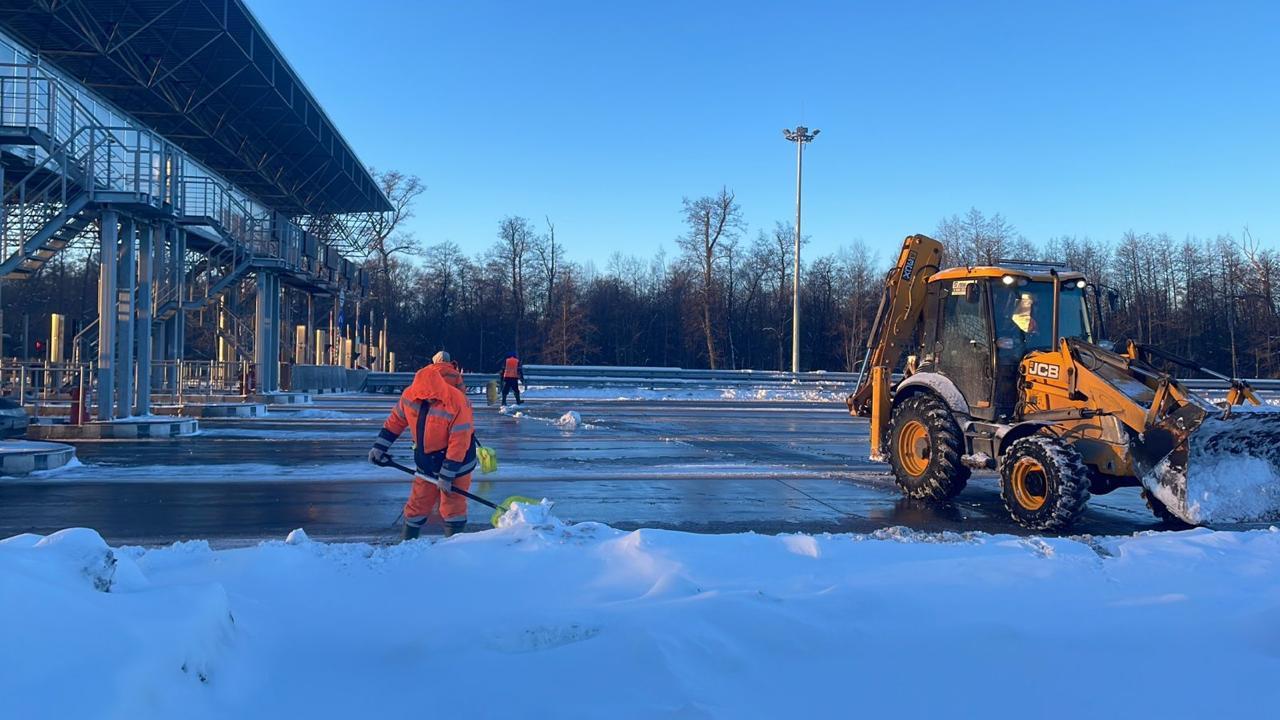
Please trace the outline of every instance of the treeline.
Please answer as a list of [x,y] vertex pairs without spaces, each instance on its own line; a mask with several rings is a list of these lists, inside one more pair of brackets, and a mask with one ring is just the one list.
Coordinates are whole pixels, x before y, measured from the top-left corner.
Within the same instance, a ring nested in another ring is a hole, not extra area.
[[[491,247],[472,256],[450,241],[425,247],[401,229],[422,189],[414,178],[391,173],[380,175],[396,206],[365,265],[373,273],[372,296],[361,305],[361,317],[385,318],[400,368],[415,368],[443,347],[470,370],[492,369],[508,351],[517,351],[529,363],[790,369],[793,227],[783,222],[766,229],[748,230],[730,190],[683,202],[686,232],[678,239],[676,254],[645,257],[617,252],[601,267],[567,258],[553,223],[512,216],[498,221]],[[931,230],[948,248],[950,264],[990,263],[1005,258],[1062,261],[1118,292],[1120,302],[1107,327],[1113,340],[1132,338],[1182,354],[1213,368],[1250,377],[1280,377],[1277,273],[1280,257],[1247,233],[1201,238],[1131,232],[1109,241],[1063,235],[1033,244],[1001,216],[974,211],[944,219]],[[895,259],[902,238],[887,238],[871,246],[856,241],[828,255],[803,252],[801,290],[802,368],[851,371],[860,363],[888,264]],[[17,355],[24,314],[30,318],[30,342],[47,338],[49,312],[62,312],[82,325],[96,318],[97,256],[89,242],[61,253],[33,279],[2,284],[6,356]],[[189,318],[188,357],[205,358],[213,353],[213,318]],[[305,307],[297,295],[291,299],[292,321],[300,323]],[[292,334],[285,332],[281,357],[290,358]],[[325,324],[328,310],[317,311],[317,324]],[[349,323],[356,315],[353,301],[345,314]],[[240,314],[250,319],[251,303]]]
[[[552,223],[513,216],[500,220],[492,247],[470,258],[453,242],[417,248],[390,258],[374,304],[389,302],[394,350],[411,366],[443,346],[468,368],[490,368],[506,351],[518,351],[527,362],[769,369],[790,369],[794,230],[785,222],[749,233],[731,191],[683,202],[686,232],[677,241],[677,255],[638,256],[616,252],[603,268],[565,258]],[[946,244],[952,264],[993,263],[1001,259],[1062,261],[1118,293],[1119,308],[1108,317],[1108,333],[1114,341],[1130,338],[1162,347],[1217,369],[1255,378],[1279,375],[1276,273],[1280,257],[1248,234],[1200,238],[1130,232],[1112,241],[1060,235],[1034,244],[1001,216],[973,211],[941,220],[932,233]],[[835,252],[816,256],[802,252],[801,317],[803,369],[853,370],[861,360],[885,274],[900,246],[900,237],[869,246],[857,241]]]

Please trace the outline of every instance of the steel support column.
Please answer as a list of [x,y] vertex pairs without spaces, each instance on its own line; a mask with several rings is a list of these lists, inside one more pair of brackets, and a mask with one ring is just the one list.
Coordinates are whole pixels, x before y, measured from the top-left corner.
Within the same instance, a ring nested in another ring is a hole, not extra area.
[[297,362],[295,348],[291,345],[285,345],[284,328],[293,328],[293,306],[289,299],[287,292],[280,283],[279,276],[276,276],[279,297],[277,299],[281,310],[277,315],[279,321],[277,330],[281,343],[281,357],[283,361]]
[[137,370],[136,377],[136,399],[134,403],[134,413],[138,415],[150,415],[150,403],[152,383],[151,370],[152,351],[153,261],[153,227],[147,223],[138,227],[138,259],[137,278],[138,288],[135,313]]
[[118,213],[113,210],[105,210],[101,213],[99,235],[100,263],[98,298],[99,331],[97,369],[98,395],[98,420],[111,420],[114,416],[114,361],[116,346],[116,307],[117,293],[116,280],[118,243]]
[[304,356],[297,362],[304,364],[315,362],[316,358],[316,354],[314,350],[315,325],[314,308],[314,295],[310,292],[306,293],[307,304],[306,327],[306,350]]
[[[166,377],[163,363],[169,344],[166,336],[169,326],[168,322],[155,322],[154,309],[151,324],[151,358],[152,366],[149,382],[150,391],[154,392],[164,387]],[[170,278],[166,265],[167,231],[164,225],[151,228],[151,241],[153,249],[151,268],[153,285],[167,286]],[[153,291],[152,307],[158,309],[159,294]]]
[[184,231],[175,225],[169,225],[171,244],[170,270],[179,308],[171,320],[167,338],[170,344],[166,353],[168,359],[173,362],[171,383],[176,392],[181,379],[178,364],[183,358],[185,353],[185,311],[182,306],[187,294],[185,282],[186,278],[186,236]]
[[117,272],[117,330],[116,357],[117,417],[128,417],[132,415],[134,368],[134,300],[136,281],[136,226],[133,218],[126,215],[121,220],[119,262]]
[[278,299],[275,292],[276,282],[272,274],[260,270],[256,276],[255,333],[254,350],[259,392],[269,392],[273,391],[272,377],[278,357],[278,337],[273,332],[273,328],[279,323],[272,315],[278,312]]
[[280,359],[282,355],[281,341],[283,290],[279,274],[271,274],[272,291],[271,300],[272,304],[271,323],[271,343],[270,347],[271,359],[269,364],[270,370],[270,384],[264,388],[264,392],[277,392],[280,388]]
[[233,353],[231,342],[227,339],[234,329],[229,319],[228,296],[233,291],[230,291],[218,298],[216,323],[217,331],[215,357],[220,366],[219,372],[225,372],[225,365],[240,359]]
[[326,353],[326,365],[333,365],[337,364],[337,353],[334,351],[338,343],[339,333],[337,327],[340,310],[338,295],[335,294],[333,298],[333,306],[330,313]]

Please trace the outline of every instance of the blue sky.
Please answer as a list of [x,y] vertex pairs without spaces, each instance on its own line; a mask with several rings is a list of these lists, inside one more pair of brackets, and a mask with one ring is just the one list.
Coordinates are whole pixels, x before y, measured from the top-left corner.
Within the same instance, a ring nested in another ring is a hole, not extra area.
[[1249,228],[1269,246],[1280,246],[1280,3],[1190,2],[569,2],[248,0],[251,7],[366,164],[418,174],[428,186],[412,228],[427,243],[452,239],[472,254],[491,244],[502,215],[551,216],[572,258],[604,264],[614,250],[646,256],[681,233],[680,198],[735,190],[752,234],[794,214],[794,148],[780,132],[801,122],[823,131],[806,153],[804,228],[814,252],[827,253],[860,238],[885,256],[907,234],[932,231],[941,217],[973,207],[1002,213],[1033,241],[1064,233],[1112,239],[1127,230],[1208,236]]

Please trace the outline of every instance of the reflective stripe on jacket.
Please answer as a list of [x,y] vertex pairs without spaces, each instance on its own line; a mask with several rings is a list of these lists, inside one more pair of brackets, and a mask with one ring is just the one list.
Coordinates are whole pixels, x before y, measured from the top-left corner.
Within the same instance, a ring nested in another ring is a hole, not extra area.
[[405,390],[396,406],[389,415],[380,433],[380,442],[392,443],[407,429],[411,429],[418,469],[428,474],[451,477],[467,473],[475,464],[474,420],[470,404],[462,393],[447,381],[439,370],[429,366],[417,372],[413,383]]

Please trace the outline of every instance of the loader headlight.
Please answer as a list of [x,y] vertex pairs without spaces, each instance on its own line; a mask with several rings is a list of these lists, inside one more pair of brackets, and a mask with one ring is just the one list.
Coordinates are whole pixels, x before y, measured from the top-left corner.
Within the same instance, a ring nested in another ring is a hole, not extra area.
[[1004,285],[1009,286],[1013,285],[1015,282],[1015,277],[1008,275],[1004,275],[1001,280]]
[[1076,282],[1075,286],[1080,289],[1084,289],[1087,284],[1085,280],[1081,279]]

